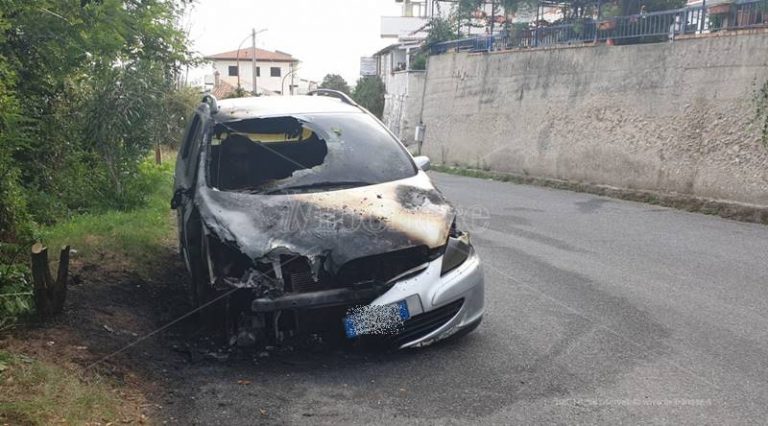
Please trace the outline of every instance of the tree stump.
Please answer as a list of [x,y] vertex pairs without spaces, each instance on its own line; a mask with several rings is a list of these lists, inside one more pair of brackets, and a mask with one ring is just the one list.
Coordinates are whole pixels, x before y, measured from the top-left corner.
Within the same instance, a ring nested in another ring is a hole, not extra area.
[[34,286],[33,290],[36,307],[38,314],[44,318],[48,318],[62,312],[66,297],[70,250],[70,246],[64,246],[61,250],[57,276],[55,282],[52,276],[49,268],[48,255],[48,249],[40,243],[37,243],[32,246],[31,253],[31,266]]

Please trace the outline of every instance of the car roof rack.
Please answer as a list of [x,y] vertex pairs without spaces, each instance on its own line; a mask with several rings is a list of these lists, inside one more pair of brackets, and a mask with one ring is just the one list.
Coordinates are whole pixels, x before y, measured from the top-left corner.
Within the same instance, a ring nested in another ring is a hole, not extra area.
[[320,88],[307,93],[308,96],[323,96],[334,97],[339,99],[343,102],[353,106],[360,107],[350,96],[343,92],[337,90],[327,89]]
[[211,94],[205,94],[202,99],[202,102],[208,104],[210,109],[211,114],[215,114],[219,111],[216,97]]

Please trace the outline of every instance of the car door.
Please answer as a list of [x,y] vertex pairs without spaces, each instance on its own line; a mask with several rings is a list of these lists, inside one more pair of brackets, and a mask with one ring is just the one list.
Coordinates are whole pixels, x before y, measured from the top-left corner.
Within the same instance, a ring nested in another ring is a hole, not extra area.
[[194,209],[195,186],[200,156],[200,148],[202,143],[204,122],[197,112],[193,117],[178,155],[175,174],[174,191],[171,207],[177,211],[177,220],[180,249],[181,254],[189,269],[189,252],[191,239],[190,231],[196,232],[191,222],[196,222],[193,217]]

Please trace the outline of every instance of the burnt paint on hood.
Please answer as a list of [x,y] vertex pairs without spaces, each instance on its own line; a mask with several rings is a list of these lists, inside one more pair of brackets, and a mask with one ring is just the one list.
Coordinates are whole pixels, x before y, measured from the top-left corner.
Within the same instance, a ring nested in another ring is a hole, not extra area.
[[433,248],[441,247],[446,242],[455,213],[453,208],[433,185],[424,171],[401,180],[362,187],[322,192],[284,195],[263,195],[220,191],[201,184],[197,203],[205,225],[222,240],[234,243],[244,254],[253,259],[277,260],[279,255],[288,254],[307,256],[314,261],[325,258],[326,269],[336,272],[340,266],[353,259],[423,245]]

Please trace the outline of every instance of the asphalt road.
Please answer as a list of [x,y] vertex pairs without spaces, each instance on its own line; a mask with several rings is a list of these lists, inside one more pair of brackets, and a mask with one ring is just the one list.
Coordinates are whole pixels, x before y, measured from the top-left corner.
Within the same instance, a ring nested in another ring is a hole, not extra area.
[[484,263],[486,278],[486,315],[480,329],[462,339],[424,349],[388,354],[333,351],[316,354],[304,353],[239,362],[193,364],[179,372],[187,379],[181,394],[165,414],[177,422],[205,424],[246,424],[269,423],[353,424],[580,423],[764,424],[768,416],[768,227],[578,193],[452,176],[434,173],[434,179],[446,195],[463,211],[474,243]]

